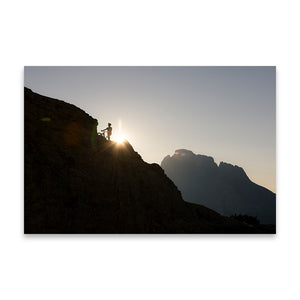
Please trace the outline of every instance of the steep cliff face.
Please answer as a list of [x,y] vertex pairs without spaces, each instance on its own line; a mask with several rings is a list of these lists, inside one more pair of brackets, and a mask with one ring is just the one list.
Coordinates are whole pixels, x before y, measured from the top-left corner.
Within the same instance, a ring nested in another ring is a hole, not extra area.
[[175,151],[173,156],[166,156],[163,160],[161,164],[166,173],[175,183],[182,193],[185,201],[204,205],[218,212],[223,215],[243,214],[257,217],[261,223],[272,224],[276,224],[276,195],[267,189],[252,182],[241,167],[222,162],[217,166],[212,157],[201,155],[195,155],[192,151],[181,149]]
[[194,232],[203,233],[242,232],[250,233],[255,232],[273,232],[273,228],[254,227],[222,216],[215,212],[200,205],[191,204],[184,202],[178,189],[166,175],[159,165],[146,163],[127,141],[122,145],[105,140],[102,136],[97,135],[97,121],[80,109],[70,104],[34,93],[25,87],[25,233],[190,233]]

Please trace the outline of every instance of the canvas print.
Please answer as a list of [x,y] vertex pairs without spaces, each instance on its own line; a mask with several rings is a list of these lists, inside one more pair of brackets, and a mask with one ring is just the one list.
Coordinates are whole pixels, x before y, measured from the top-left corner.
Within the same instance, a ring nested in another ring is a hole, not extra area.
[[24,230],[25,234],[92,234],[242,234],[276,234],[276,68],[272,66],[218,67],[165,67],[161,66],[105,67],[28,66],[24,68]]

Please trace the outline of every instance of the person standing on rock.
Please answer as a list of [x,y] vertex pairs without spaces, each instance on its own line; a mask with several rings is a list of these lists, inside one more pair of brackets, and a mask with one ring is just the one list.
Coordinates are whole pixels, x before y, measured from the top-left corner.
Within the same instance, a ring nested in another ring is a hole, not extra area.
[[104,132],[107,131],[107,138],[110,142],[110,137],[112,133],[112,130],[111,123],[108,123],[108,127],[100,131]]

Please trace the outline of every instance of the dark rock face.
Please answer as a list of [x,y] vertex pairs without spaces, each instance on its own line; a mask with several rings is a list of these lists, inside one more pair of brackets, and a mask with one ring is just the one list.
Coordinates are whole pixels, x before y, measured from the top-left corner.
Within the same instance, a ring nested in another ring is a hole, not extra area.
[[165,174],[159,165],[145,163],[139,155],[128,142],[123,145],[108,141],[101,136],[97,136],[97,121],[80,109],[62,101],[39,95],[25,88],[25,229],[25,233],[259,233],[274,233],[274,227],[251,226],[233,219],[225,217],[203,206],[184,202],[179,191],[173,183]]
[[201,155],[196,155],[192,152],[184,149],[175,150],[175,154],[171,157],[169,155],[164,158],[161,164],[166,173],[173,181],[181,191],[185,201],[196,203],[206,206],[224,215],[228,216],[236,214],[243,214],[256,217],[264,224],[276,224],[276,195],[272,192],[252,182],[248,177],[243,169],[237,166],[222,162],[217,166],[212,157]]

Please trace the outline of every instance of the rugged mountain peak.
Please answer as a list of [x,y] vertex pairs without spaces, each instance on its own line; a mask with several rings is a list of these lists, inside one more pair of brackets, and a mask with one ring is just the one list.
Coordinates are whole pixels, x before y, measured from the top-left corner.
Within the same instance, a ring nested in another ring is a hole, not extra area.
[[222,161],[219,165],[219,171],[221,175],[231,179],[234,180],[250,180],[243,168],[236,165],[233,165],[229,163],[226,163]]
[[213,168],[217,167],[217,166],[212,157],[204,155],[196,154],[189,150],[183,149],[177,149],[179,150],[175,150],[174,154],[172,156],[168,155],[162,160],[161,165],[164,169],[164,165],[169,164],[169,162],[173,161],[173,160],[181,164],[199,164],[203,167],[209,168]]
[[179,150],[175,150],[174,155],[172,157],[176,158],[183,157],[194,157],[195,155],[192,151],[184,149],[177,149]]
[[[191,151],[183,149],[175,151],[179,153],[171,157],[167,156],[163,159],[161,166],[177,186],[182,193],[184,200],[190,202],[204,205],[224,215],[245,214],[258,218],[262,223],[269,224],[275,224],[276,220],[276,195],[270,191],[252,182],[248,177],[245,171],[241,167],[227,163],[221,162],[217,167],[213,158],[203,155],[196,155]],[[187,155],[180,155],[186,153]]]

